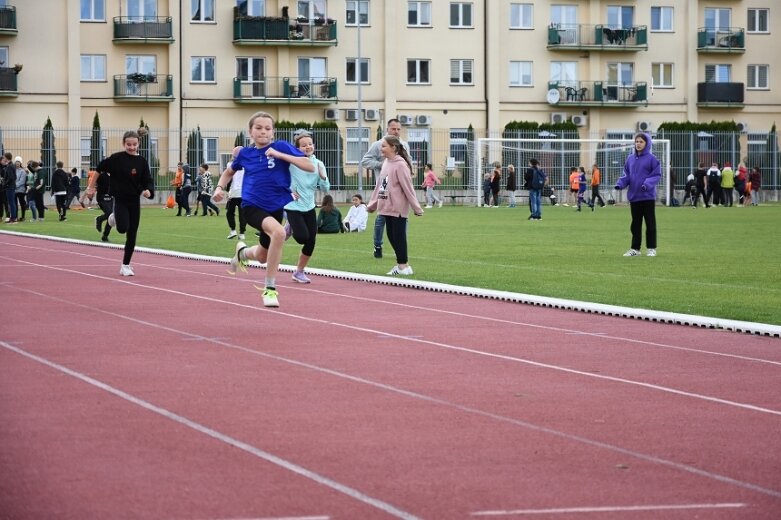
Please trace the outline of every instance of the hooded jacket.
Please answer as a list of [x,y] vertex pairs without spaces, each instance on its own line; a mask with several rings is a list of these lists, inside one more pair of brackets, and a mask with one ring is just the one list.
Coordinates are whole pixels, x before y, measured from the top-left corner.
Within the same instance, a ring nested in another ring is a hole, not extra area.
[[630,203],[657,199],[656,187],[661,178],[661,164],[652,152],[652,139],[648,133],[636,134],[643,137],[647,144],[641,152],[633,151],[626,160],[623,173],[616,182],[616,189],[620,190],[628,186],[627,198]]

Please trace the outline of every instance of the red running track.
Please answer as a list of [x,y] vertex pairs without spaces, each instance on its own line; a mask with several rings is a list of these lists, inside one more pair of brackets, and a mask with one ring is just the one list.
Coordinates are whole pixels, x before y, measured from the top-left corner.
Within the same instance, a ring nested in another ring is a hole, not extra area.
[[318,276],[307,286],[289,283],[289,274],[280,273],[280,309],[264,309],[253,285],[263,279],[260,269],[238,277],[227,276],[224,264],[140,253],[134,257],[135,278],[118,277],[120,251],[0,234],[0,519],[351,519],[420,518],[435,519],[530,518],[581,519],[777,519],[781,510],[781,347],[779,339],[567,311]]

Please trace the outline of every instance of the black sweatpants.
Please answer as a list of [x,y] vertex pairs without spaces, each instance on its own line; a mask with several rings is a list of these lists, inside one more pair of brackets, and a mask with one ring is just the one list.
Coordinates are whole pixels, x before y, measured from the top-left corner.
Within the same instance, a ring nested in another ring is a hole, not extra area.
[[652,200],[631,202],[630,207],[632,219],[630,229],[632,235],[631,248],[636,250],[640,249],[642,242],[642,225],[644,220],[646,227],[646,247],[649,249],[656,249],[657,245],[657,238],[655,214],[655,206],[656,202]]
[[114,198],[114,202],[113,211],[116,225],[116,229],[119,233],[127,235],[124,249],[123,264],[129,266],[136,244],[137,234],[140,222],[140,200],[137,196],[133,198],[127,199]]

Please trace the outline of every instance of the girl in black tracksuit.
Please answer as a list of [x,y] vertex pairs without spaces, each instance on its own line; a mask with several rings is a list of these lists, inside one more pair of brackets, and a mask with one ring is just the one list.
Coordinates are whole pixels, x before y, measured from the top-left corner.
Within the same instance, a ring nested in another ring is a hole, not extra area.
[[[109,174],[111,178],[109,192],[114,199],[114,205],[113,212],[107,221],[121,234],[126,234],[123,263],[119,273],[123,276],[134,276],[130,263],[135,248],[137,233],[140,221],[140,196],[152,199],[154,191],[154,186],[148,162],[143,156],[138,155],[139,135],[136,131],[127,131],[123,136],[124,151],[115,153],[101,161],[97,169],[99,175]],[[93,191],[96,186],[90,186]]]

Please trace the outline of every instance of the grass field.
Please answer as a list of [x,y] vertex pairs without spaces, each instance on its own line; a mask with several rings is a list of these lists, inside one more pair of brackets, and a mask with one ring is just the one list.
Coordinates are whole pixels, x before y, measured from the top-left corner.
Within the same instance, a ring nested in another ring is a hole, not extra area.
[[[529,222],[527,208],[483,208],[452,206],[429,209],[422,218],[410,217],[408,230],[410,262],[415,271],[415,279],[585,301],[781,325],[781,231],[781,205],[774,204],[748,208],[657,208],[659,257],[622,257],[630,244],[628,206],[612,206],[576,213],[573,208],[544,206],[542,222]],[[175,217],[175,211],[151,206],[143,210],[138,245],[157,248],[228,257],[232,254],[234,241],[226,240],[228,229],[223,213],[218,217]],[[384,259],[373,259],[371,228],[374,218],[370,215],[369,230],[359,234],[321,235],[309,266],[382,276],[395,264],[393,252],[386,240]],[[25,222],[4,229],[99,241],[93,220],[99,211],[69,211],[67,222],[59,223],[50,210],[44,223]],[[286,245],[282,261],[286,264],[295,264],[300,247],[292,239]],[[112,243],[124,243],[123,237],[112,231]],[[256,238],[249,230],[247,240]],[[118,266],[122,255],[117,253]]]

